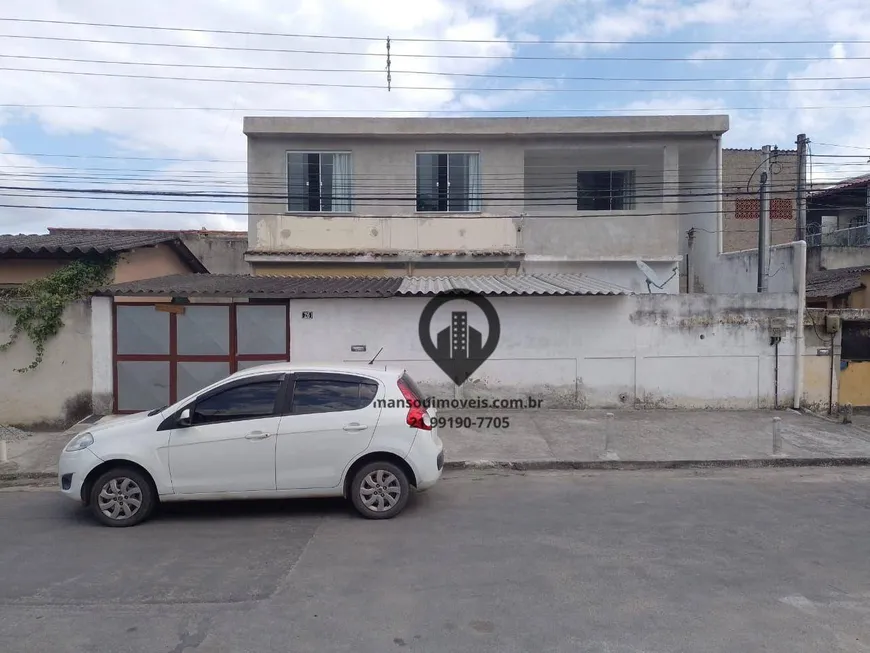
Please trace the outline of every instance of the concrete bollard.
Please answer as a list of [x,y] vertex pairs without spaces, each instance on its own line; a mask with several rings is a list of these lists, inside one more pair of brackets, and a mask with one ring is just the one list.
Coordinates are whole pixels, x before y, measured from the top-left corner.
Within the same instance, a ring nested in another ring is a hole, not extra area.
[[0,440],[0,463],[4,463],[8,462],[7,444],[6,440]]
[[780,429],[781,417],[773,417],[772,423],[773,441],[773,455],[782,455],[782,442]]
[[618,460],[618,456],[611,450],[611,443],[613,435],[614,421],[614,413],[606,413],[604,433],[604,452],[598,457],[604,460]]
[[843,413],[842,424],[851,424],[852,422],[853,411],[853,407],[851,403],[846,403],[843,409]]

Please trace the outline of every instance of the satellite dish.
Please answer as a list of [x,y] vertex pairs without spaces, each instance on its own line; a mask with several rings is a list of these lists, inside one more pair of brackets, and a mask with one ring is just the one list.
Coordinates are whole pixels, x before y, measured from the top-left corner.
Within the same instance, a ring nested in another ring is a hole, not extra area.
[[665,284],[665,283],[661,281],[652,268],[641,260],[636,260],[636,264],[639,270],[643,273],[647,280],[648,289],[650,285],[662,290]]

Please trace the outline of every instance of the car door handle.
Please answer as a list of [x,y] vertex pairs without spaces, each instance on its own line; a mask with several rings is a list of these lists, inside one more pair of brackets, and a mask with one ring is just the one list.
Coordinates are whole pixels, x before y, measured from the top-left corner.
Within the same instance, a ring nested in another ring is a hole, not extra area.
[[352,423],[343,427],[344,431],[354,432],[363,431],[369,428],[365,425],[363,425],[356,423]]
[[262,440],[270,437],[270,433],[261,431],[253,431],[248,434],[245,437],[250,440]]

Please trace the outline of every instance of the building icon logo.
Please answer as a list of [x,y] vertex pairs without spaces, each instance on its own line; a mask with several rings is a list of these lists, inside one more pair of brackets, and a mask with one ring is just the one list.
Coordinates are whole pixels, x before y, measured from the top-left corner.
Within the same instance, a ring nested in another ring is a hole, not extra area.
[[[500,337],[500,323],[497,313],[491,303],[482,295],[468,291],[451,291],[436,296],[427,304],[421,315],[419,323],[419,335],[421,344],[425,352],[453,381],[457,386],[461,386],[495,351]],[[452,301],[468,301],[480,308],[487,321],[488,331],[485,343],[481,333],[476,329],[468,325],[467,311],[452,311],[450,324],[437,333],[436,342],[433,342],[431,335],[433,317],[439,308]]]

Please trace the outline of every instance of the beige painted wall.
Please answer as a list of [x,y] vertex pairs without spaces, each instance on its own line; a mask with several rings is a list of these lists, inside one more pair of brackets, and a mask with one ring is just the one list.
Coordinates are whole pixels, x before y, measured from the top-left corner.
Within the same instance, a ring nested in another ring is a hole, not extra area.
[[119,283],[178,274],[190,273],[191,269],[170,246],[162,244],[155,247],[136,249],[122,255],[116,268],[114,282]]
[[[803,359],[803,388],[802,405],[817,412],[827,413],[832,397],[835,411],[838,403],[840,358],[842,333],[829,334],[824,331],[824,316],[813,312],[812,318],[817,325],[804,327],[805,351]],[[834,371],[832,379],[831,368],[832,363],[830,353],[832,347],[834,356]],[[820,350],[827,349],[829,353],[820,355]]]
[[16,284],[25,283],[34,279],[45,277],[58,269],[63,265],[60,261],[52,260],[0,260],[0,284]]
[[[58,335],[47,343],[43,362],[34,370],[21,374],[14,369],[29,365],[34,359],[34,347],[23,333],[17,342],[7,351],[0,354],[0,423],[48,429],[62,429],[90,413],[89,405],[92,394],[92,349],[90,315],[90,302],[79,302],[69,307],[63,317],[65,325]],[[4,343],[8,338],[13,322],[6,314],[0,313],[0,337]]]
[[[170,246],[163,244],[157,246],[132,250],[121,255],[115,271],[114,282],[118,283],[178,274],[190,273],[191,269]],[[32,260],[10,259],[12,260],[0,260],[0,284],[18,284],[47,276],[67,263],[60,259]]]

